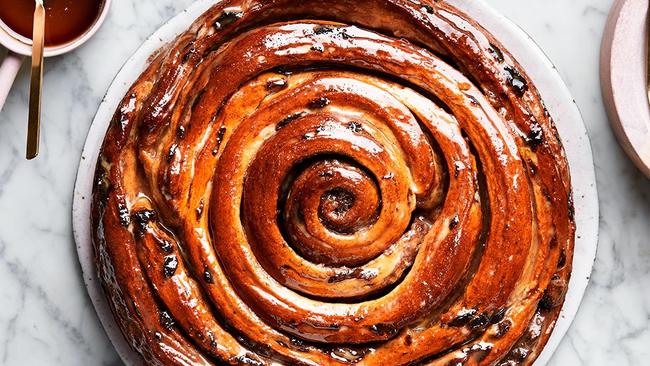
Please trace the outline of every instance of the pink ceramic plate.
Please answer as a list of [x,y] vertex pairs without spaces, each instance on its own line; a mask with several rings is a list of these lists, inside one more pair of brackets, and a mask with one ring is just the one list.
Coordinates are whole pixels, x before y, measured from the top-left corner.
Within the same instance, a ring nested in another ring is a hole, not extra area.
[[614,4],[609,17],[603,41],[601,56],[601,82],[605,104],[607,108],[612,126],[623,148],[635,163],[646,175],[650,178],[650,106],[647,93],[648,43],[647,39],[648,11],[649,4],[648,0],[618,0]]

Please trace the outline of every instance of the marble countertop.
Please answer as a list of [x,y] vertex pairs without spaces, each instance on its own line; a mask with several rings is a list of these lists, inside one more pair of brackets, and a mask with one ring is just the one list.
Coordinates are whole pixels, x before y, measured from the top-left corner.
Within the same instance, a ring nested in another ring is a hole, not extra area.
[[[100,326],[84,287],[72,237],[71,220],[72,191],[80,154],[91,120],[111,80],[123,63],[149,34],[192,2],[188,0],[115,0],[106,24],[88,44],[71,54],[47,60],[44,91],[42,156],[32,163],[23,160],[28,93],[28,72],[23,69],[5,107],[0,113],[0,333],[0,365],[121,365],[120,361]],[[650,181],[643,177],[626,158],[611,132],[601,98],[598,75],[598,58],[601,35],[611,0],[529,0],[524,3],[514,0],[486,0],[514,21],[532,36],[555,64],[574,96],[586,122],[594,150],[601,209],[601,225],[599,251],[590,284],[577,317],[550,365],[645,365],[650,354],[650,230]]]

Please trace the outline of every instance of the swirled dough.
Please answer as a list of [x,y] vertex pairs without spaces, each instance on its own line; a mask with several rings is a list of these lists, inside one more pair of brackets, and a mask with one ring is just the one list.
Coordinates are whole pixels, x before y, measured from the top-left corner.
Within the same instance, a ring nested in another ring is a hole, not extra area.
[[575,228],[567,162],[553,122],[531,80],[505,49],[477,23],[443,1],[411,0],[235,0],[219,1],[173,42],[159,51],[124,98],[110,124],[98,162],[92,212],[97,269],[118,324],[133,348],[151,365],[270,364],[303,365],[530,365],[545,345],[563,303],[571,268]]

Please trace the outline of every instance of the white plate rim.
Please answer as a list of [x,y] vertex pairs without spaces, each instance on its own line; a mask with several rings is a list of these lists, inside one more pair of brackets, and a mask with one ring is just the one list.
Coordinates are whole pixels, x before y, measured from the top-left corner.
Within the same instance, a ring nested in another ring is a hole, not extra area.
[[[542,51],[525,32],[482,0],[447,0],[468,14],[498,39],[514,56],[534,82],[554,119],[567,153],[572,179],[577,229],[572,274],[566,299],[556,325],[547,344],[534,366],[546,365],[569,328],[578,310],[588,284],[595,258],[598,244],[599,210],[592,150],[584,123],[577,106],[555,67]],[[101,145],[113,113],[131,85],[144,69],[151,54],[185,30],[201,13],[220,0],[199,0],[166,23],[150,36],[126,62],[115,77],[100,105],[91,126],[83,149],[74,190],[72,216],[74,237],[85,284],[100,321],[120,357],[126,365],[138,365],[142,360],[128,345],[114,319],[96,275],[91,237],[90,210],[95,167]]]

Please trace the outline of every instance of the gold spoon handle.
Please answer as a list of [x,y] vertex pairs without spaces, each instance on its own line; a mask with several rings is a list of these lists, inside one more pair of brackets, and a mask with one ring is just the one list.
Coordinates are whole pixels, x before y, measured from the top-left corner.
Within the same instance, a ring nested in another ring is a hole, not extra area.
[[41,89],[43,74],[43,59],[44,43],[45,21],[45,10],[42,1],[36,1],[36,7],[34,13],[32,59],[31,74],[28,129],[26,158],[30,160],[35,158],[39,152],[40,129],[41,95]]

